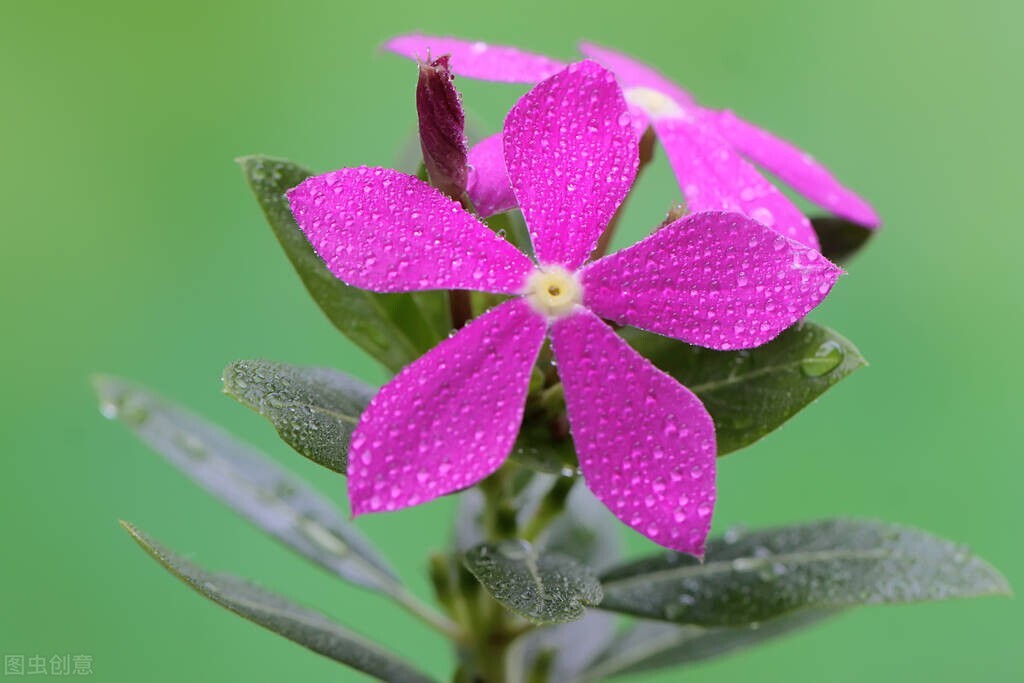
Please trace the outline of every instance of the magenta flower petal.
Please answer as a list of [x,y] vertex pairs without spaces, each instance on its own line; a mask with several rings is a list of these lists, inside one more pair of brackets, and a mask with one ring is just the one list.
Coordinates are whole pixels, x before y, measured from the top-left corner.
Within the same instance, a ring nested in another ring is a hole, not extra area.
[[688,105],[694,103],[692,95],[652,68],[625,55],[588,42],[581,42],[579,47],[582,54],[597,61],[615,73],[624,89],[633,88],[646,88],[657,91],[669,96],[681,105]]
[[754,347],[766,343],[807,314],[824,299],[842,271],[817,252],[783,236],[744,216],[721,212],[708,212],[685,216],[630,247],[593,262],[582,271],[585,305],[602,317],[712,349],[734,349]]
[[394,37],[385,44],[385,48],[400,55],[415,59],[425,60],[429,57],[434,58],[447,54],[451,56],[451,68],[455,74],[471,78],[503,82],[524,83],[535,83],[553,75],[565,67],[564,63],[544,56],[522,51],[512,47],[463,40],[447,37],[413,34]]
[[540,264],[556,264],[572,269],[583,263],[595,246],[601,233],[626,195],[635,177],[639,161],[637,142],[626,103],[613,75],[595,62],[583,60],[541,83],[521,98],[506,118],[503,137],[505,158],[510,181],[530,232]]
[[364,412],[352,438],[347,475],[353,514],[400,509],[473,485],[499,468],[512,448],[521,424],[530,373],[546,333],[546,323],[521,299],[514,299],[491,309],[407,367],[383,387]]
[[834,213],[864,226],[874,228],[880,224],[880,219],[870,204],[840,183],[827,169],[810,155],[792,144],[742,119],[731,111],[708,113],[713,116],[718,131],[745,155],[769,170],[810,200]]
[[792,202],[735,151],[732,147],[711,125],[692,115],[678,117],[654,118],[653,124],[683,191],[689,211],[738,211],[773,229],[814,249],[820,248],[817,237],[808,220]]
[[[718,112],[697,106],[692,95],[654,69],[623,54],[586,42],[580,44],[581,52],[614,71],[630,105],[638,137],[644,132],[648,118],[674,122],[658,129],[691,210],[738,210],[817,250],[818,239],[809,222],[792,203],[745,161],[735,158],[737,151],[773,172],[812,201],[865,227],[877,227],[881,221],[867,202],[839,183],[826,168],[795,146],[727,112]],[[494,81],[535,82],[557,71],[562,63],[512,48],[446,38],[413,35],[397,37],[387,44],[388,49],[405,56],[424,58],[429,44],[453,53],[453,70],[460,75]],[[688,124],[697,128],[686,130]]]
[[383,293],[432,289],[466,289],[498,293],[518,293],[533,265],[529,258],[463,210],[461,206],[417,178],[390,169],[363,167],[342,169],[310,178],[288,192],[292,212],[307,238],[333,274],[350,285]]
[[484,218],[513,209],[516,205],[516,200],[509,181],[504,159],[502,135],[496,134],[481,141],[471,148],[468,156],[470,168],[467,192],[477,212]]
[[702,557],[715,501],[715,437],[712,419],[695,395],[634,351],[603,322],[584,308],[552,324],[552,342],[565,392],[569,420],[583,475],[590,490],[623,522],[663,546]]
[[638,141],[642,138],[650,123],[650,118],[647,113],[643,108],[632,103],[627,102],[630,115],[631,114],[634,131]]

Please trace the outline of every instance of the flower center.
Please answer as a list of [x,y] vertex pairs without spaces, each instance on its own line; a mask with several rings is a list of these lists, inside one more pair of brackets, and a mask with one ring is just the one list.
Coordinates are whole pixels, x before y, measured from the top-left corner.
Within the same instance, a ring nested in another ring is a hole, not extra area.
[[537,313],[553,319],[563,317],[572,312],[576,305],[582,302],[583,287],[576,275],[557,265],[548,265],[535,270],[528,278],[522,294]]
[[683,109],[669,96],[659,91],[645,87],[633,87],[624,91],[626,101],[642,109],[652,118],[658,119],[663,118],[678,118],[684,116]]

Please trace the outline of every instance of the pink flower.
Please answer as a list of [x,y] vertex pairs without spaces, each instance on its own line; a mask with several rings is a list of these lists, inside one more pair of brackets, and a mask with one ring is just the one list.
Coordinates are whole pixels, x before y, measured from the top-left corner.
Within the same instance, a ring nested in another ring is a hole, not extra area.
[[564,391],[573,437],[585,483],[623,522],[670,549],[702,555],[715,497],[715,436],[711,418],[694,394],[635,352],[602,318],[717,349],[752,347],[767,342],[820,303],[841,271],[814,251],[738,214],[710,212],[685,216],[629,248],[587,264],[588,256],[633,182],[638,164],[638,146],[625,100],[611,73],[593,61],[582,61],[543,81],[516,104],[505,121],[503,143],[508,176],[532,238],[537,264],[445,196],[414,177],[384,168],[347,168],[309,179],[287,193],[295,218],[332,273],[350,285],[387,293],[433,289],[468,289],[511,296],[410,365],[384,386],[363,414],[351,442],[348,484],[354,514],[405,508],[475,484],[498,469],[514,446],[522,419],[530,374],[547,335],[550,339]]
[[[624,55],[584,42],[580,51],[615,72],[625,92],[639,136],[651,125],[665,149],[690,211],[722,210],[738,211],[817,250],[818,238],[803,213],[745,158],[763,166],[814,203],[866,227],[878,227],[879,217],[867,202],[839,183],[823,165],[801,149],[746,121],[729,110],[717,111],[698,106],[690,94],[651,68]],[[428,53],[451,55],[451,69],[460,76],[494,81],[534,83],[565,67],[558,61],[506,47],[435,36],[409,35],[393,38],[385,47],[409,58]],[[470,152],[470,164],[477,170],[471,174],[469,193],[483,216],[513,208],[515,199],[500,168],[500,135],[483,141]]]

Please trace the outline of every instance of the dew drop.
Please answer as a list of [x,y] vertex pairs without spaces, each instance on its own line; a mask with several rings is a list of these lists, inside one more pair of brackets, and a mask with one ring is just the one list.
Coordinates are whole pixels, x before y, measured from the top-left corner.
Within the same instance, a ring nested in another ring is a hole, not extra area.
[[834,370],[844,360],[844,353],[839,343],[833,340],[827,340],[816,349],[813,354],[805,357],[801,361],[801,369],[804,374],[811,377],[820,377]]
[[757,569],[763,565],[764,561],[758,558],[741,557],[733,560],[731,564],[734,570],[741,572],[751,571]]

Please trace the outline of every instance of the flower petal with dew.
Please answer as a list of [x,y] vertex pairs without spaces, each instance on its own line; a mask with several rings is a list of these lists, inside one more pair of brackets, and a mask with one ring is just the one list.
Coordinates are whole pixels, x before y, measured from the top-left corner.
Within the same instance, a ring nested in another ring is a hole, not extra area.
[[522,299],[513,299],[491,309],[403,370],[379,391],[352,436],[348,475],[353,514],[405,508],[475,484],[501,467],[516,439],[522,419],[530,374],[546,334],[546,324]]
[[476,483],[498,468],[513,446],[522,417],[530,372],[548,332],[565,392],[568,416],[583,475],[589,487],[623,522],[668,548],[701,556],[715,499],[714,424],[698,398],[623,342],[601,316],[719,348],[738,348],[764,342],[800,318],[826,296],[840,270],[803,246],[740,214],[710,213],[684,217],[631,248],[587,264],[598,237],[628,191],[639,161],[627,103],[612,74],[595,62],[583,60],[553,75],[522,97],[506,118],[502,141],[512,188],[523,212],[539,263],[535,264],[457,205],[417,179],[384,169],[345,169],[307,180],[288,194],[297,222],[333,273],[350,284],[378,291],[458,288],[517,295],[482,315],[399,373],[368,405],[352,438],[348,482],[354,513],[396,509],[427,501]]
[[[814,249],[818,247],[816,234],[798,208],[742,157],[764,166],[814,203],[870,229],[879,226],[879,218],[868,203],[838,182],[824,166],[795,146],[743,120],[731,112],[711,110],[697,105],[692,95],[650,67],[624,55],[590,43],[583,43],[580,50],[614,72],[625,90],[639,136],[650,123],[661,140],[691,211],[716,210],[739,211]],[[505,46],[488,46],[481,51],[479,43],[438,36],[412,35],[397,37],[386,43],[387,49],[413,59],[431,49],[451,55],[452,69],[458,74],[482,80],[528,82],[531,74],[543,73],[557,61]],[[502,182],[500,178],[491,181],[491,185]]]
[[640,356],[602,320],[584,308],[552,323],[552,344],[564,386],[568,415],[584,478],[592,492],[623,522],[664,546],[702,556],[715,498],[715,435],[713,422],[699,399],[685,387]]
[[651,116],[651,123],[666,152],[670,164],[679,179],[688,179],[680,185],[689,211],[727,210],[740,212],[777,231],[814,249],[819,248],[818,239],[808,218],[779,190],[761,175],[750,163],[743,159],[713,127],[689,112],[683,112],[678,116]]
[[492,45],[479,41],[474,42],[451,38],[413,34],[395,37],[385,44],[385,48],[393,52],[409,56],[414,59],[425,60],[443,55],[465,55],[465,67],[455,72],[460,75],[471,78],[504,82],[534,84],[551,76],[565,68],[566,64],[557,60],[519,50],[513,47]]
[[516,200],[508,180],[504,157],[502,135],[495,134],[479,142],[470,149],[468,158],[469,172],[467,191],[475,209],[480,216],[487,217],[510,210],[516,206]]
[[769,170],[810,201],[858,224],[868,227],[878,227],[880,220],[874,209],[866,201],[844,186],[819,162],[806,152],[792,144],[744,120],[729,110],[709,112],[720,134],[751,160]]
[[[612,74],[592,62],[583,62],[542,83],[516,104],[507,116],[503,135],[505,160],[510,182],[528,228],[540,264],[555,263],[573,270],[583,263],[595,247],[601,234],[632,186],[639,165],[638,147],[621,94]],[[582,80],[573,79],[574,68],[591,76]]]
[[812,202],[834,213],[869,228],[879,227],[880,218],[868,203],[843,185],[822,165],[794,145],[745,121],[729,110],[718,111],[697,106],[693,96],[649,67],[625,55],[584,41],[579,47],[583,54],[603,64],[620,76],[627,88],[646,87],[662,93],[682,105],[695,107],[699,115],[725,140],[742,154],[775,174]]
[[667,225],[640,242],[586,266],[581,273],[586,306],[604,318],[682,340],[690,344],[720,350],[757,347],[769,341],[806,314],[836,282],[842,271],[815,251],[778,234],[766,231],[735,213],[705,212],[688,215]]
[[435,289],[461,289],[510,294],[518,292],[532,267],[530,259],[463,210],[460,205],[417,178],[389,169],[360,167],[343,169],[311,178],[287,193],[292,212],[318,254],[336,277],[353,286],[380,292],[399,292]]

